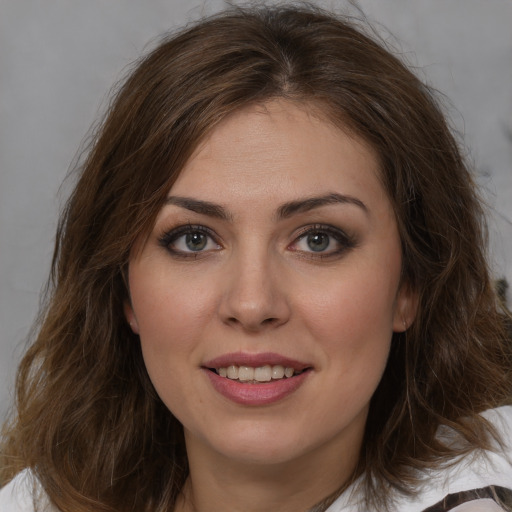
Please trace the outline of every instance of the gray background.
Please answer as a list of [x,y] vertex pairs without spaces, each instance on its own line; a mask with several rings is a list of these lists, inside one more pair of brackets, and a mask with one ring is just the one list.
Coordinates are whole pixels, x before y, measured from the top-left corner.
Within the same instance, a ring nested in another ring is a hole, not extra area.
[[[59,187],[89,128],[105,107],[109,87],[121,77],[129,63],[142,54],[154,38],[163,32],[215,11],[224,5],[223,1],[176,0],[0,0],[0,419],[4,417],[12,397],[14,374],[27,334],[36,314],[40,291],[48,273],[58,210],[65,197],[65,189],[59,194]],[[450,98],[449,111],[454,126],[464,134],[469,154],[492,211],[491,228],[491,251],[496,277],[505,276],[512,285],[512,21],[512,0],[360,0],[358,4],[371,20],[378,21],[398,38],[400,50],[419,73]],[[320,5],[341,10],[350,8],[348,1],[317,1]]]

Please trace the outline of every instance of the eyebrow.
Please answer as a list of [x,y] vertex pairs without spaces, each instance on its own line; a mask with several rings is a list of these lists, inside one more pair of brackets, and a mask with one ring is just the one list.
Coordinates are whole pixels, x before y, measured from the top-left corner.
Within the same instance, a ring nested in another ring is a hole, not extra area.
[[189,198],[176,196],[169,196],[166,200],[166,204],[175,205],[194,212],[223,220],[230,221],[232,220],[232,215],[223,207],[217,204],[211,202]]
[[330,193],[325,195],[306,198],[285,203],[277,209],[277,217],[283,219],[288,218],[294,214],[306,212],[323,206],[334,204],[351,204],[357,206],[362,209],[365,213],[369,213],[368,209],[362,201],[354,197],[337,193]]
[[[334,204],[349,204],[354,205],[362,209],[365,213],[369,213],[368,209],[362,201],[354,197],[337,193],[331,193],[320,196],[315,196],[283,203],[276,211],[278,219],[285,219],[299,213],[303,213],[324,206]],[[175,205],[194,212],[227,221],[233,221],[233,216],[224,207],[218,204],[207,201],[177,196],[169,196],[166,200],[166,204]]]

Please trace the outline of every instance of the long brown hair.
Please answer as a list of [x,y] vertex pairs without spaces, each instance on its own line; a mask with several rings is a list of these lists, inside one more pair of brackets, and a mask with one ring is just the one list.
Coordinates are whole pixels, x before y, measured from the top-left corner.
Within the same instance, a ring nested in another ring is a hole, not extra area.
[[[395,210],[403,247],[403,280],[420,295],[417,320],[405,334],[395,334],[387,369],[372,401],[360,463],[355,476],[365,473],[367,503],[385,506],[390,487],[413,493],[422,469],[437,466],[471,449],[488,447],[492,439],[488,425],[477,413],[511,400],[510,355],[484,255],[486,243],[482,211],[469,170],[432,93],[405,65],[354,23],[311,7],[234,8],[168,37],[137,65],[117,92],[80,169],[78,182],[61,216],[47,296],[35,337],[18,370],[16,411],[3,433],[1,476],[4,483],[25,467],[32,470],[53,502],[63,511],[171,511],[188,473],[182,427],[158,398],[145,370],[138,338],[128,329],[122,309],[127,292],[124,278],[131,248],[148,233],[172,183],[200,141],[227,115],[247,105],[277,97],[317,105],[330,121],[344,127],[366,140],[379,155],[382,179]],[[435,437],[440,424],[453,428],[466,441],[448,448]]]

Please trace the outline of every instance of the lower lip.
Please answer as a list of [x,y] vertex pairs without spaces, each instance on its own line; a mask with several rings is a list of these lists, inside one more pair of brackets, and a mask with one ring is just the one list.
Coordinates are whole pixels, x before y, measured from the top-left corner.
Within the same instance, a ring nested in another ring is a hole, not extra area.
[[277,402],[285,398],[297,390],[307,378],[310,371],[306,370],[300,374],[290,378],[285,378],[268,382],[256,383],[244,383],[219,376],[217,373],[205,368],[203,369],[206,373],[215,390],[222,395],[232,401],[238,404],[253,406],[258,406],[270,404]]

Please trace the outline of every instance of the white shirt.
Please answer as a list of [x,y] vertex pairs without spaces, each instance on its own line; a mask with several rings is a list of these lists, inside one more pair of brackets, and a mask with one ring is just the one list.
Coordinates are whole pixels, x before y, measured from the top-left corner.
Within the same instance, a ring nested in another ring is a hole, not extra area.
[[[503,492],[512,494],[512,405],[484,412],[483,416],[493,424],[500,435],[505,446],[503,451],[489,452],[467,456],[449,468],[443,469],[431,470],[426,474],[425,483],[415,498],[397,496],[393,508],[393,512],[428,512],[429,508],[439,504],[449,495],[456,499],[458,495],[468,502],[450,507],[450,499],[446,507],[439,505],[434,512],[503,512],[502,508],[486,495],[494,487],[503,488]],[[341,495],[329,508],[327,512],[371,512],[364,510],[361,505],[362,501],[356,484]],[[477,494],[484,495],[484,499],[475,499]]]

